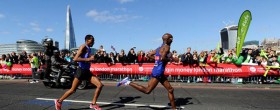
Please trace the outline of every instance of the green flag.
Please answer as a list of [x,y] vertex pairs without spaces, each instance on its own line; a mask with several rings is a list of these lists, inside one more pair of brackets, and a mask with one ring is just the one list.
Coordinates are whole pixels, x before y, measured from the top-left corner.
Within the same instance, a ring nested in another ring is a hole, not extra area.
[[236,54],[238,58],[240,54],[240,53],[242,49],[243,44],[248,30],[249,28],[250,23],[252,19],[251,12],[249,10],[245,10],[242,14],[239,20],[238,27],[237,39],[236,44]]

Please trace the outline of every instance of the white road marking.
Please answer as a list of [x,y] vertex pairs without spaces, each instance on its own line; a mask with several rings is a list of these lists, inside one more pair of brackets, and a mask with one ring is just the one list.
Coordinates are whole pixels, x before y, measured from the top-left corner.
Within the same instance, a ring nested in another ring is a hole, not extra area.
[[[127,106],[142,107],[147,107],[162,108],[171,108],[170,106],[160,105],[155,105],[141,104],[129,104],[119,103],[105,102],[97,102],[97,104],[104,105],[118,105]],[[91,101],[86,101],[72,100],[64,100],[64,102],[68,102],[81,103],[89,103],[90,105]],[[37,100],[41,100],[52,101],[56,99],[46,98],[36,98]],[[179,107],[180,109],[184,109],[184,107]]]

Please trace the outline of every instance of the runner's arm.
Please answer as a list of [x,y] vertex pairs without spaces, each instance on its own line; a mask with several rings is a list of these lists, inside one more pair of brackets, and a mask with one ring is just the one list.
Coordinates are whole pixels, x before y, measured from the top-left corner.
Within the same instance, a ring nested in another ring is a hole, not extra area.
[[[161,55],[161,61],[168,62],[170,61],[170,58],[166,55],[170,53],[170,46],[166,45],[163,47],[163,51]],[[171,57],[173,56],[171,55],[170,55]]]
[[155,56],[154,56],[156,53],[156,51],[154,50],[152,51],[147,55],[149,59],[155,59]]
[[73,61],[78,62],[89,62],[93,60],[94,60],[94,56],[92,55],[88,58],[81,58],[80,55],[81,55],[83,51],[86,47],[85,45],[81,45],[78,51],[73,60]]

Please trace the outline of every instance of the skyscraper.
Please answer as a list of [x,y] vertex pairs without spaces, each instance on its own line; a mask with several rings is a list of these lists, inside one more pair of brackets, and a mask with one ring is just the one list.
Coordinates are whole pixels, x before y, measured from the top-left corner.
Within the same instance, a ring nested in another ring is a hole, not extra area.
[[68,4],[67,8],[66,23],[65,39],[65,49],[71,50],[69,49],[74,48],[76,47],[76,43],[75,38],[74,29],[72,21],[70,6]]

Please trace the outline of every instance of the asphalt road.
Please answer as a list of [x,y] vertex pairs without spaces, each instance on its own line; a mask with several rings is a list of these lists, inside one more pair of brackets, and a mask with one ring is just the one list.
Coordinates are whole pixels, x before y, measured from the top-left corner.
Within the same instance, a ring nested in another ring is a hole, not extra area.
[[[202,84],[172,83],[175,90],[175,96],[178,109],[189,110],[280,110],[280,85],[265,85],[247,84],[243,85],[223,84]],[[55,110],[53,100],[58,98],[68,89],[49,89],[44,87],[42,83],[30,84],[25,80],[0,80],[0,110]],[[104,110],[158,110],[169,109],[168,107],[169,101],[167,95],[167,91],[160,85],[149,95],[144,94],[128,86],[115,87],[116,82],[110,81],[103,81],[104,85],[105,85],[98,100],[100,107]],[[89,109],[89,104],[91,101],[95,89],[93,88],[83,90],[79,90],[65,101],[62,108],[64,110],[76,110]],[[148,83],[145,82],[139,82],[144,85]]]

